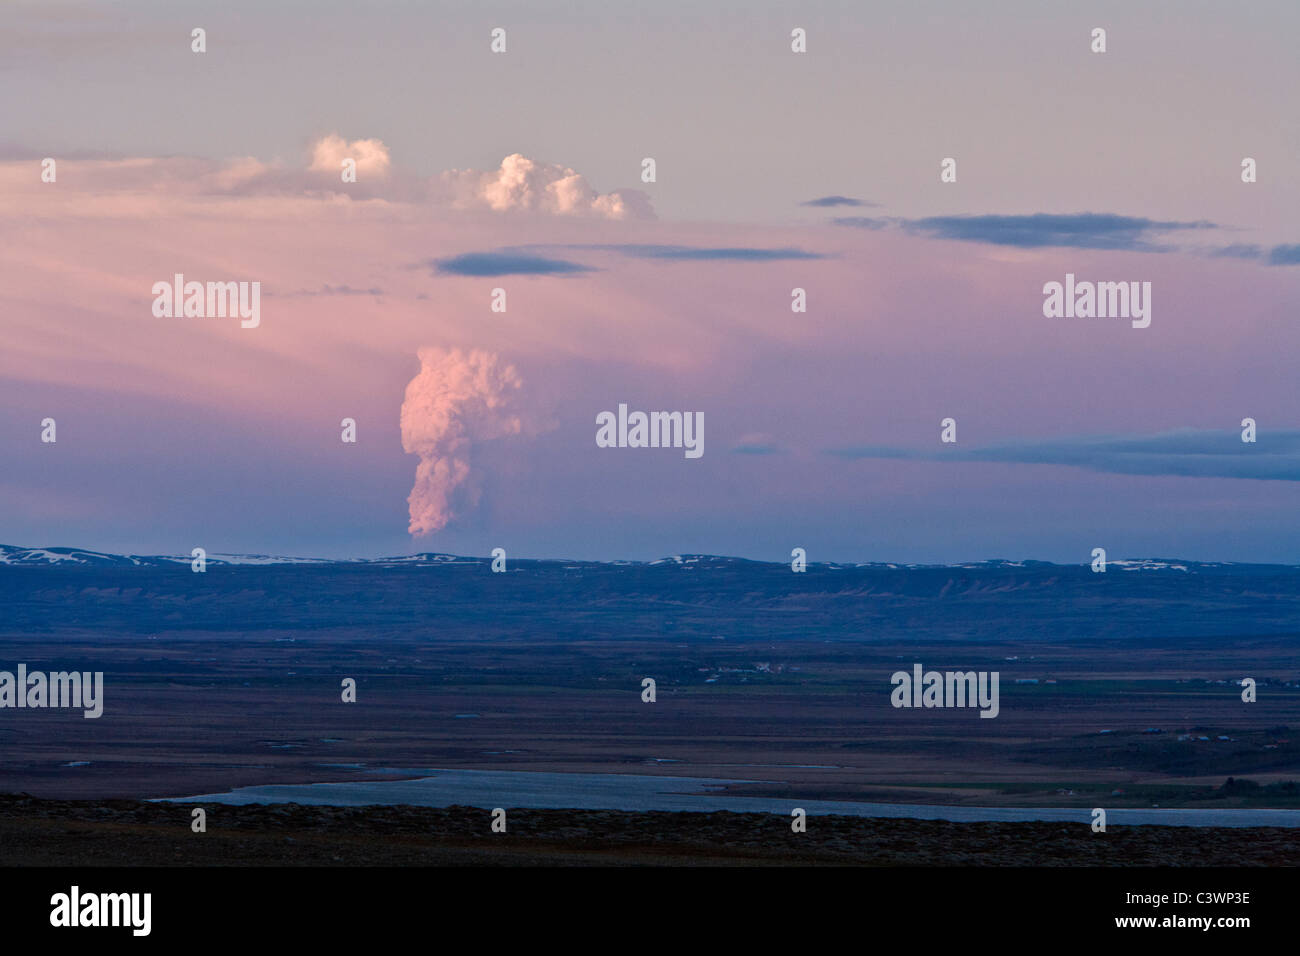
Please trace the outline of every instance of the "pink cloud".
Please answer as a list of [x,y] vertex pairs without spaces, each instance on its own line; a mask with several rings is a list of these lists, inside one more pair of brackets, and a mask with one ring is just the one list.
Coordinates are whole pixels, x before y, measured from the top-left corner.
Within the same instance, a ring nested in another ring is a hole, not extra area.
[[330,173],[337,176],[341,171],[343,159],[353,159],[359,176],[384,178],[388,174],[391,164],[389,150],[383,142],[377,139],[354,140],[350,142],[336,134],[332,133],[317,141],[312,148],[312,159],[309,167],[310,171]]
[[[402,204],[413,208],[523,213],[546,217],[578,217],[615,220],[655,218],[647,196],[637,189],[598,193],[582,175],[569,167],[537,162],[517,153],[507,157],[496,171],[451,170],[427,179],[394,165],[388,147],[377,138],[350,140],[332,132],[313,142],[301,167],[246,157],[218,160],[189,157],[58,158],[56,183],[41,183],[41,163],[35,159],[0,161],[0,211],[18,214],[25,198],[36,200],[34,207],[44,215],[61,208],[82,215],[132,215],[151,219],[163,214],[163,203],[177,201],[194,203],[190,214],[205,215],[211,210],[210,200],[219,197],[258,197],[283,200],[302,199],[315,203]],[[356,182],[343,181],[342,161],[355,159]],[[274,214],[284,214],[288,208],[280,203]]]

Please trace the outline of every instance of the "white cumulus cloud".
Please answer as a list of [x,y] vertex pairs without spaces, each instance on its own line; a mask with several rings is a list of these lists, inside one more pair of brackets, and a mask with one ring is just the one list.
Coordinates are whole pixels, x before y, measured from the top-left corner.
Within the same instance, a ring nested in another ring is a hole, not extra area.
[[358,175],[386,177],[391,164],[388,147],[379,139],[368,139],[348,141],[332,132],[314,143],[309,169],[314,172],[325,172],[336,174],[340,173],[342,161],[347,158],[355,159]]
[[588,182],[585,177],[569,167],[538,162],[517,153],[506,157],[497,170],[451,170],[441,174],[441,184],[453,205],[462,208],[485,208],[500,212],[522,211],[613,219],[654,218],[646,195],[638,190],[619,190],[600,195]]

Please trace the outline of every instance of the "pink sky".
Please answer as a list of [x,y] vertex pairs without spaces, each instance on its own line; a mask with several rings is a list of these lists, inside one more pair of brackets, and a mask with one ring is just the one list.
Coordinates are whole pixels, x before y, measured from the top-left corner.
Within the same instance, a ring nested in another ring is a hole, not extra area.
[[[783,558],[798,544],[817,559],[948,560],[997,556],[1083,560],[1101,536],[1139,552],[1263,560],[1295,559],[1296,482],[1114,474],[1048,465],[845,458],[826,452],[861,445],[937,451],[940,418],[958,419],[960,447],[1094,435],[1147,436],[1182,428],[1236,433],[1242,416],[1256,417],[1262,434],[1300,428],[1295,381],[1297,270],[1203,254],[1232,238],[1176,235],[1182,254],[1015,247],[833,225],[828,220],[800,225],[716,224],[606,217],[609,206],[584,180],[572,206],[495,211],[458,193],[371,167],[370,199],[355,199],[300,168],[253,161],[60,161],[57,184],[40,183],[38,160],[0,163],[0,407],[0,439],[9,468],[0,481],[4,542],[178,552],[204,542],[212,550],[351,554],[430,550],[486,552],[498,544],[535,556],[645,557],[682,550]],[[402,450],[398,414],[421,347],[485,350],[517,368],[530,428],[471,447],[471,500],[444,532],[411,542],[405,510],[417,459]],[[696,462],[670,450],[596,449],[594,415],[623,401],[633,408],[704,411],[707,453]],[[1119,319],[1044,319],[1042,286],[1070,272],[1082,279],[1151,281],[1154,320],[1142,331]],[[151,285],[178,272],[195,281],[261,281],[261,326],[243,330],[237,319],[153,317]],[[575,263],[592,270],[569,275],[439,275],[429,262],[504,249]],[[802,250],[822,257],[756,261],[644,258],[613,246]],[[40,445],[38,422],[57,418],[58,445]],[[339,443],[342,417],[359,422],[358,445]],[[790,312],[793,287],[807,289],[808,313]],[[507,289],[508,312],[489,311],[492,288]],[[770,446],[768,455],[732,452],[740,440]]]

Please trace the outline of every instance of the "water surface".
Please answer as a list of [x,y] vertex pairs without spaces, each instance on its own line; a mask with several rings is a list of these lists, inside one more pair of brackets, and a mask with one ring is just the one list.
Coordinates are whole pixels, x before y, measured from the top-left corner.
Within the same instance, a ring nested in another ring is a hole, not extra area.
[[[758,781],[694,777],[627,774],[386,768],[374,772],[421,775],[413,780],[372,779],[327,783],[243,787],[223,793],[164,799],[169,802],[235,804],[291,803],[338,806],[403,805],[442,807],[457,805],[490,808],[578,809],[635,811],[758,812],[789,816],[793,807],[801,807],[810,815],[840,814],[854,816],[980,822],[1014,822],[1035,821],[1092,823],[1090,808],[1013,808],[874,803],[737,796],[723,792],[726,786]],[[1107,808],[1107,825],[1162,825],[1227,827],[1300,826],[1300,809],[1247,809]]]

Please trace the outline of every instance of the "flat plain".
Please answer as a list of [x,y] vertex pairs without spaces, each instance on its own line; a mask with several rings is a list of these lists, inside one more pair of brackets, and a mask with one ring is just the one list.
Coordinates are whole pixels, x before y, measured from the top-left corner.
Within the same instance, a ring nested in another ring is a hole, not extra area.
[[[493,575],[483,560],[430,558],[392,566],[218,566],[201,575],[174,566],[0,567],[0,666],[104,671],[104,716],[86,720],[78,710],[6,710],[0,713],[0,791],[26,795],[4,812],[9,847],[40,834],[44,850],[22,850],[28,863],[58,857],[60,813],[103,831],[106,859],[136,842],[143,863],[171,838],[170,810],[124,809],[111,801],[213,793],[236,787],[419,776],[424,768],[650,774],[730,779],[735,796],[983,806],[1288,808],[1300,806],[1300,680],[1294,655],[1300,571],[1242,566],[1127,571],[1104,581],[1079,568],[993,564],[961,569],[813,568],[799,576],[782,566],[711,558],[632,566],[523,562],[514,575]],[[1084,824],[972,824],[815,818],[825,841],[787,848],[788,821],[748,814],[630,814],[517,809],[546,825],[508,850],[445,830],[410,861],[539,859],[560,862],[744,861],[1045,863],[1075,859]],[[434,820],[444,810],[223,808],[217,813],[241,833],[214,838],[211,852],[225,861],[366,860],[361,836],[387,819]],[[1206,847],[1245,839],[1269,860],[1294,862],[1291,832],[1126,827],[1125,852],[1093,863],[1228,861]],[[982,720],[976,708],[900,709],[890,705],[890,675],[919,663],[926,669],[1000,672],[1000,715]],[[1238,681],[1255,679],[1258,700],[1245,704]],[[356,679],[357,703],[342,702],[341,682]],[[289,825],[288,844],[258,837]],[[656,680],[656,701],[641,699],[645,677]],[[736,832],[717,821],[755,816]]]

